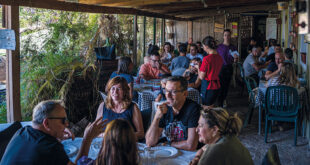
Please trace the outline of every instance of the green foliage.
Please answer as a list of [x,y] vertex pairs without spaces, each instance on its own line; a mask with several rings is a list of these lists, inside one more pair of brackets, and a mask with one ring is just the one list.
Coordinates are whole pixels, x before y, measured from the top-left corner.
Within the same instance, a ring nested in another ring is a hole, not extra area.
[[[94,88],[96,88],[98,79],[94,62],[95,58],[93,48],[97,46],[97,40],[101,34],[102,29],[105,29],[106,35],[116,46],[117,55],[131,55],[133,43],[132,41],[133,37],[133,16],[127,15],[105,15],[71,12],[21,7],[20,12],[21,42],[21,105],[24,118],[30,117],[34,106],[40,101],[48,99],[62,99],[66,102],[71,103],[65,95],[71,93],[70,90],[75,80],[90,79],[94,84]],[[105,17],[113,17],[113,23],[105,22],[101,20]],[[95,109],[97,103],[90,102],[89,109]],[[98,96],[93,96],[94,100],[98,102]],[[68,106],[73,112],[74,106]],[[93,95],[98,91],[93,89],[95,91]]]
[[0,123],[5,123],[8,121],[6,120],[7,118],[6,104],[0,104]]
[[[32,108],[40,101],[48,99],[60,99],[65,90],[69,80],[73,73],[76,75],[82,75],[82,72],[87,66],[93,64],[87,63],[81,51],[87,47],[89,42],[93,37],[98,28],[97,21],[100,15],[96,14],[92,14],[71,12],[29,8],[25,7],[21,7],[20,11],[21,39],[21,104],[24,116],[30,116],[32,112]],[[75,72],[78,68],[81,72]]]

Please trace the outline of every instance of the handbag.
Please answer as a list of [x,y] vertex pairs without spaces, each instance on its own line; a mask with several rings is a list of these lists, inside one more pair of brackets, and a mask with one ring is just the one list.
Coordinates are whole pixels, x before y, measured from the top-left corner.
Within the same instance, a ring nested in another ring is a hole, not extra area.
[[97,60],[115,60],[116,56],[115,55],[115,44],[110,45],[109,42],[109,41],[107,38],[105,46],[101,47],[98,47],[94,48],[95,53],[97,58]]

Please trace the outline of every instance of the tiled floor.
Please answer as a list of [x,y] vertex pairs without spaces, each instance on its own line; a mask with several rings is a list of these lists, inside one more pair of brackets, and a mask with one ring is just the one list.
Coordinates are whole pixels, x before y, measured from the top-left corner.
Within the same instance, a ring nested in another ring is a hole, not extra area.
[[[268,135],[268,139],[269,143],[264,143],[264,132],[260,135],[257,134],[258,128],[258,114],[256,110],[253,116],[251,124],[244,129],[239,137],[243,144],[247,147],[251,154],[255,165],[260,165],[265,154],[272,144],[277,144],[280,160],[282,165],[310,165],[310,150],[308,140],[302,136],[298,136],[297,140],[297,144],[296,148],[293,144],[294,132],[293,126],[291,129],[286,129],[281,132],[277,130]],[[238,112],[243,119],[248,109],[247,105],[247,95],[245,90],[243,96],[240,96],[241,88],[231,88],[227,99],[228,101],[228,106],[229,107],[225,108],[231,112]],[[261,126],[264,128],[264,125]]]

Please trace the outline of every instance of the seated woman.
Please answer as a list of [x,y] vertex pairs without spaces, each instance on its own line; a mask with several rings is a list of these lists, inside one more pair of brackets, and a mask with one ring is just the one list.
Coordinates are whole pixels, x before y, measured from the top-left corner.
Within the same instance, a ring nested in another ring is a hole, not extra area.
[[133,129],[128,121],[122,119],[118,119],[114,120],[107,125],[105,132],[105,136],[100,150],[97,159],[95,160],[88,158],[88,154],[92,140],[96,137],[104,130],[101,128],[105,126],[104,120],[103,122],[101,117],[99,119],[85,129],[84,138],[80,150],[76,159],[77,165],[103,165],[107,164],[112,165],[139,165],[139,157],[136,142],[136,138]]
[[268,80],[267,87],[271,86],[275,86],[284,85],[293,87],[298,88],[300,87],[300,84],[297,78],[297,76],[295,70],[294,64],[289,62],[285,62],[281,64],[280,65],[278,69],[280,74],[279,74],[275,76]]
[[165,42],[163,47],[160,59],[161,59],[162,63],[166,64],[167,66],[171,61],[173,57],[172,52],[171,46],[172,47],[170,43],[171,42]]
[[196,130],[199,136],[199,141],[207,145],[198,150],[196,155],[190,164],[193,165],[197,164],[200,165],[214,164],[217,165],[224,165],[228,164],[233,165],[254,165],[253,161],[249,152],[243,145],[239,140],[237,136],[240,131],[242,126],[242,122],[240,118],[235,114],[232,116],[229,115],[227,111],[221,108],[213,108],[209,109],[205,109],[201,111],[201,115]]
[[[199,89],[200,88],[200,84],[197,86],[195,86],[195,82],[197,81],[198,75],[198,69],[196,68],[200,68],[201,64],[201,59],[199,58],[193,58],[190,63],[190,65],[188,69],[183,73],[183,77],[185,77],[188,81],[188,86],[191,87]],[[197,66],[199,67],[196,67]]]
[[131,98],[129,95],[129,87],[128,87],[126,79],[118,76],[111,79],[106,86],[106,89],[107,97],[104,102],[101,103],[97,111],[97,119],[101,117],[103,117],[103,119],[107,119],[109,121],[120,118],[128,120],[130,124],[131,124],[135,131],[135,134],[138,140],[139,139],[144,138],[144,132],[142,118],[141,113],[137,105],[133,103]]
[[132,75],[131,74],[132,71],[134,66],[130,57],[120,57],[118,61],[118,67],[117,71],[113,72],[110,77],[110,79],[115,78],[113,77],[119,76],[125,78],[127,82],[130,89],[130,96],[132,99],[133,93],[133,82],[134,80]]

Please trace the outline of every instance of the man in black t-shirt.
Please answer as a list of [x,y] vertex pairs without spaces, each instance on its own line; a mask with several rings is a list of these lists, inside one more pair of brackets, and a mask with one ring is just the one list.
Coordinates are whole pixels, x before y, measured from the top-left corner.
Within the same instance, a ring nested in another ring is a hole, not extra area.
[[267,71],[265,74],[266,81],[267,80],[268,80],[272,77],[279,74],[281,66],[284,60],[285,59],[283,54],[280,51],[279,53],[275,53],[275,62],[271,62],[268,66]]
[[0,163],[0,165],[64,165],[68,165],[73,164],[69,159],[64,150],[63,145],[58,141],[69,137],[75,138],[69,129],[65,128],[68,126],[67,116],[65,110],[58,101],[49,100],[41,102],[34,108],[32,126],[27,126],[18,130],[12,138],[8,145]]
[[195,130],[198,124],[200,113],[200,106],[195,102],[186,98],[188,93],[187,90],[188,83],[187,83],[186,79],[180,76],[174,76],[168,78],[166,85],[165,91],[164,91],[167,101],[158,107],[152,123],[149,129],[146,134],[146,144],[149,146],[154,146],[158,141],[161,134],[164,133],[164,135],[173,147],[180,149],[189,150],[194,150],[197,148],[198,140],[198,136]]

